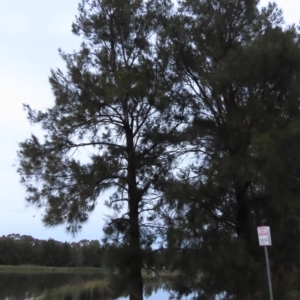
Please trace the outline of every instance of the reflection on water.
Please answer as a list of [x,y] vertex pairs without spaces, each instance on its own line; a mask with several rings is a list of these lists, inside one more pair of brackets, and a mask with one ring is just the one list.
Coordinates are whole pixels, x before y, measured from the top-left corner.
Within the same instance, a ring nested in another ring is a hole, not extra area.
[[[166,300],[170,299],[171,295],[174,295],[174,288],[170,280],[166,279],[158,278],[160,279],[152,280],[146,280],[144,284],[144,299],[147,300]],[[125,297],[118,297],[117,300],[128,300],[129,296]],[[182,296],[180,299],[184,300],[191,299],[191,295],[190,297],[186,297]],[[177,298],[172,298],[175,299]]]
[[23,300],[26,298],[40,296],[47,288],[47,290],[59,287],[66,284],[74,284],[89,280],[100,279],[104,277],[100,274],[70,274],[50,273],[28,274],[16,274],[4,273],[0,275],[0,300]]
[[[172,284],[172,280],[158,278],[154,280],[146,280],[144,283],[144,300],[174,300],[178,299],[183,300],[193,300],[198,299],[197,295],[197,291],[191,293],[187,296],[180,294],[176,291],[176,287],[174,285],[174,281]],[[217,295],[208,297],[213,300],[222,300],[227,299],[225,292]],[[121,297],[116,298],[116,300],[129,300],[129,295]]]
[[[144,296],[144,299],[151,300],[168,300],[170,297],[170,291],[165,290],[162,288],[161,288],[156,291],[155,291],[150,295]],[[121,297],[116,300],[126,300],[130,298],[128,297]]]
[[[55,273],[23,274],[14,274],[0,274],[0,300],[23,300],[27,298],[36,297],[40,296],[46,290],[54,289],[67,284],[72,284],[81,283],[84,281],[99,279],[104,277],[100,274],[67,274]],[[169,299],[172,290],[170,281],[159,278],[160,279],[145,280],[144,293],[145,299],[154,300],[165,300]],[[121,297],[120,299],[128,299],[128,297]]]
[[[23,300],[27,298],[36,297],[40,296],[46,290],[54,289],[67,284],[75,285],[89,280],[94,280],[103,278],[103,275],[99,274],[79,274],[41,273],[39,274],[0,274],[0,300]],[[173,293],[174,296],[174,288],[170,280],[159,278],[155,278],[157,279],[145,280],[144,289],[144,300],[168,300]],[[123,300],[130,298],[124,292],[120,295],[126,295],[114,299]],[[191,294],[189,297],[181,297],[180,299],[186,300],[193,298]],[[221,295],[215,298],[219,300],[224,299]]]
[[[145,287],[144,292],[144,299],[147,300],[169,300],[171,296],[174,292],[170,287],[168,284],[163,284],[153,289],[151,286]],[[128,297],[119,297],[121,298],[117,298],[117,300],[127,300],[130,298]],[[191,296],[187,297],[182,296],[180,299],[185,300],[191,299]]]

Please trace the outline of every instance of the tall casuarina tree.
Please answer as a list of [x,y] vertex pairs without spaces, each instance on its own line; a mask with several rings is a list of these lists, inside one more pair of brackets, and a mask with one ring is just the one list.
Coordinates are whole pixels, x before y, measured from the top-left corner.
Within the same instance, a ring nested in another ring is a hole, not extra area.
[[297,148],[299,144],[300,54],[299,30],[294,26],[284,26],[281,11],[272,3],[266,8],[260,9],[256,0],[245,1],[225,0],[186,0],[180,2],[176,15],[170,19],[164,39],[166,48],[174,60],[174,72],[183,78],[186,87],[193,99],[192,121],[185,133],[191,152],[190,164],[169,187],[166,196],[169,204],[163,213],[169,229],[165,236],[174,253],[182,250],[182,271],[190,276],[186,286],[198,290],[200,299],[212,299],[217,295],[222,299],[266,299],[267,283],[264,269],[264,257],[258,245],[256,226],[271,225],[274,245],[270,251],[275,292],[277,299],[296,299],[299,295],[299,257],[298,253],[299,245],[300,184],[299,167],[300,157]]
[[[95,1],[83,0],[79,7],[79,14],[73,26],[73,33],[83,37],[83,42],[79,51],[71,54],[59,52],[66,63],[67,73],[60,70],[52,71],[50,81],[55,99],[54,105],[43,111],[36,111],[26,105],[30,122],[40,124],[45,133],[44,139],[39,139],[34,135],[20,144],[19,157],[19,172],[28,194],[27,201],[45,210],[43,222],[49,226],[67,223],[67,229],[74,234],[86,220],[99,200],[102,192],[112,193],[105,203],[115,211],[106,224],[105,233],[115,242],[122,243],[127,250],[124,254],[124,269],[127,273],[131,300],[143,298],[143,283],[141,273],[143,262],[142,247],[149,247],[155,238],[149,223],[156,216],[152,212],[159,198],[159,183],[167,177],[175,162],[177,147],[169,146],[168,141],[175,139],[182,120],[184,109],[181,105],[171,106],[177,96],[172,81],[166,74],[167,64],[164,60],[158,58],[156,40],[156,31],[158,27],[158,16],[168,14],[171,5],[166,1],[116,0],[101,0]],[[76,160],[74,154],[80,151],[81,155]]]

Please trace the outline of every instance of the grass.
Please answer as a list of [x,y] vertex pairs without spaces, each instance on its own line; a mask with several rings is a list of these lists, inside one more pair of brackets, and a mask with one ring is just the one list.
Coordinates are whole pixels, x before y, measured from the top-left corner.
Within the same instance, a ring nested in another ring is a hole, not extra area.
[[109,299],[110,293],[108,286],[108,281],[104,280],[97,280],[93,281],[89,281],[85,283],[74,286],[75,285],[66,285],[56,289],[50,291],[46,291],[42,296],[35,299],[44,300],[86,300]]
[[88,274],[103,273],[106,271],[102,268],[86,267],[48,267],[44,266],[24,265],[16,266],[4,265],[0,265],[0,273],[53,273],[75,273]]
[[[11,266],[13,265],[0,265],[0,273],[23,273],[28,274],[41,273],[67,273],[90,274],[107,274],[107,270],[103,268],[87,267],[49,267],[45,266],[27,265]],[[165,270],[160,270],[156,272],[162,277],[169,278],[178,276],[179,272],[177,270],[173,271]],[[155,273],[151,270],[142,270],[142,274],[143,278],[151,278]]]

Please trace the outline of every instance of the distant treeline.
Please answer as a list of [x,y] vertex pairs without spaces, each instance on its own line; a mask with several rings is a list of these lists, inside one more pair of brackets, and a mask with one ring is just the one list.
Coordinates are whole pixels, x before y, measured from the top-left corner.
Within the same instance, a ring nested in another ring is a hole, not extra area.
[[[43,240],[36,239],[31,236],[16,234],[9,235],[0,237],[0,265],[31,265],[63,267],[78,267],[82,266],[95,267],[104,267],[108,265],[115,267],[119,264],[126,265],[126,249],[124,248],[111,245],[101,245],[98,240],[92,240],[90,241],[85,239],[78,242],[74,242],[70,243],[57,241],[53,239]],[[144,267],[159,269],[171,267],[169,256],[163,248],[154,250],[150,248],[143,250],[145,253]]]
[[67,267],[83,266],[102,267],[104,249],[98,240],[82,240],[76,243],[60,242],[53,239],[43,240],[36,239],[31,236],[15,234],[12,234],[0,237],[0,265],[12,265],[29,264],[46,266]]

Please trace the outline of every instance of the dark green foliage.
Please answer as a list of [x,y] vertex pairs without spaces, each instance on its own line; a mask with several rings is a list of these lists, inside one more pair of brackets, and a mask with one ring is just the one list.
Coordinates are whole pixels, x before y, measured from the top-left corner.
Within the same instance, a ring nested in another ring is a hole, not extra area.
[[[105,228],[106,237],[116,243],[121,243],[130,249],[130,255],[126,256],[127,266],[130,271],[131,299],[142,299],[142,282],[141,271],[143,260],[142,248],[151,245],[156,237],[148,217],[154,210],[161,193],[161,184],[171,173],[181,148],[179,144],[170,146],[170,141],[175,141],[184,118],[184,103],[179,89],[173,89],[174,83],[164,76],[169,64],[159,57],[157,36],[161,15],[167,15],[171,5],[169,1],[113,0],[90,1],[83,0],[79,6],[79,15],[73,25],[73,32],[84,39],[79,52],[71,54],[59,52],[66,64],[67,73],[52,70],[50,82],[55,99],[54,105],[46,110],[37,112],[25,105],[31,123],[40,124],[45,132],[43,140],[33,136],[20,144],[19,159],[19,172],[28,194],[27,201],[45,210],[43,221],[48,227],[67,223],[67,229],[74,234],[89,217],[102,193],[109,192],[105,204],[114,210],[115,214],[110,217]],[[153,223],[155,214],[151,216]],[[174,106],[172,101],[179,104]]]
[[59,244],[55,241],[53,239],[49,239],[49,240],[43,242],[41,246],[40,258],[45,262],[45,265],[49,266],[53,266],[57,265],[61,266],[63,262],[60,261],[60,257],[58,257],[60,253],[59,253],[61,248]]
[[67,292],[63,297],[63,300],[73,300],[73,297],[71,293],[68,294]]
[[100,298],[102,295],[100,288],[96,287],[95,286],[92,290],[92,298],[95,299],[100,299]]
[[83,246],[83,256],[84,258],[83,265],[87,266],[96,267],[100,267],[101,265],[102,260],[103,250],[100,245],[99,241],[95,240],[94,241],[90,241],[88,244]]
[[76,266],[80,267],[84,266],[89,267],[104,267],[104,260],[106,249],[96,240],[91,241],[85,240],[77,243],[73,242],[72,244],[59,242],[52,239],[46,240],[39,240],[29,236],[23,236],[13,234],[6,236],[2,236],[0,239],[0,265],[16,265],[20,264],[25,265],[34,265],[58,267],[74,267]]
[[13,240],[9,239],[5,239],[1,238],[0,241],[0,264],[5,265],[19,265],[21,261],[21,257],[20,257],[18,249],[16,244]]
[[[45,209],[44,222],[51,227],[63,223],[74,234],[87,219],[104,192],[111,193],[105,204],[116,212],[108,219],[104,230],[105,240],[113,243],[105,254],[113,269],[118,268],[122,279],[118,288],[129,290],[130,299],[142,299],[141,267],[146,266],[160,268],[181,268],[180,290],[182,294],[196,293],[199,299],[213,299],[217,295],[223,295],[223,299],[266,299],[267,291],[263,251],[258,245],[256,227],[265,224],[271,226],[274,246],[270,250],[271,266],[276,299],[297,299],[299,294],[300,200],[299,110],[300,88],[300,42],[298,29],[294,26],[284,27],[281,12],[274,3],[260,10],[256,0],[183,0],[174,11],[170,1],[109,0],[95,1],[84,0],[79,6],[79,15],[73,25],[73,32],[85,39],[78,53],[60,55],[66,61],[67,72],[53,71],[50,80],[55,99],[54,106],[38,113],[27,106],[29,121],[40,124],[46,133],[42,140],[34,136],[19,145],[20,175],[28,193],[28,202]],[[99,249],[96,244],[83,245],[72,260],[74,265],[88,264],[96,266]],[[154,257],[151,247],[159,233],[169,249],[160,249]],[[57,246],[48,240],[49,250]]]
[[79,300],[89,300],[91,299],[91,295],[89,290],[82,290],[79,295]]
[[300,208],[299,203],[299,136],[298,132],[300,85],[300,45],[299,34],[295,26],[283,28],[281,12],[273,4],[259,12],[257,7],[258,1],[204,1],[189,0],[181,2],[177,13],[170,21],[164,36],[165,48],[172,52],[175,74],[184,81],[192,99],[193,112],[183,137],[188,143],[190,151],[190,163],[169,185],[161,206],[167,229],[165,236],[168,246],[182,256],[173,258],[188,279],[186,285],[181,285],[184,292],[198,291],[199,299],[207,299],[223,292],[224,299],[267,299],[267,291],[264,256],[258,245],[256,227],[264,224],[271,226],[274,245],[270,250],[271,263],[276,299],[295,299],[288,295],[299,292],[299,221]]

